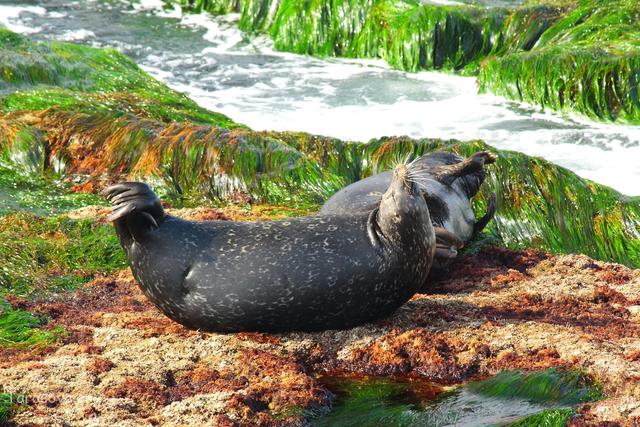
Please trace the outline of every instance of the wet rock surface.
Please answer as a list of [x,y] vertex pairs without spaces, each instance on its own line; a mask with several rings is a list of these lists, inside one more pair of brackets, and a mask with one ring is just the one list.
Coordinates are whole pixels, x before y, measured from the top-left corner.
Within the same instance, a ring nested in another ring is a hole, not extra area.
[[516,252],[487,246],[477,254],[457,260],[450,276],[433,283],[389,318],[349,330],[271,335],[254,333],[220,334],[193,332],[167,319],[143,297],[128,269],[107,277],[98,277],[80,290],[39,301],[9,298],[12,306],[51,318],[47,328],[61,325],[69,332],[58,344],[39,350],[0,350],[0,382],[8,393],[28,393],[30,402],[13,416],[16,423],[30,425],[106,425],[118,421],[120,425],[179,424],[254,425],[299,425],[309,413],[321,414],[329,409],[333,396],[319,378],[326,375],[379,375],[427,380],[445,384],[458,384],[513,369],[539,370],[551,367],[581,370],[593,376],[604,388],[607,399],[583,405],[570,423],[579,425],[610,421],[631,425],[640,420],[640,271],[597,261],[581,255],[553,256],[535,250]]

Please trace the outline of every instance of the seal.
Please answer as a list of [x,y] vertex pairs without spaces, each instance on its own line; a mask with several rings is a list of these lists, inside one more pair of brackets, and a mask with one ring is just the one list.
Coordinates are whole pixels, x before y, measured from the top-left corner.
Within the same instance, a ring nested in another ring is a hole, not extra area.
[[210,221],[193,222],[166,215],[158,198],[146,184],[133,182],[120,183],[106,189],[104,193],[114,206],[108,219],[113,222],[138,284],[149,299],[170,318],[190,328],[222,332],[253,331],[275,332],[295,330],[310,331],[347,328],[388,316],[411,297],[427,278],[435,249],[435,235],[423,193],[417,184],[408,180],[409,168],[401,164],[395,170],[385,193],[373,209],[350,215],[311,216],[287,220],[254,222]]
[[[420,187],[425,189],[425,196],[435,231],[437,242],[436,258],[432,270],[436,271],[446,269],[447,261],[457,256],[457,250],[481,231],[493,218],[496,208],[496,195],[491,194],[485,215],[476,221],[471,204],[471,199],[476,195],[485,179],[484,165],[494,163],[496,158],[488,152],[479,152],[466,159],[449,152],[433,152],[420,157],[412,162],[411,179],[415,180]],[[388,187],[392,177],[392,171],[386,171],[356,182],[340,190],[327,200],[320,211],[320,215],[348,215],[372,209],[380,200],[383,192]]]

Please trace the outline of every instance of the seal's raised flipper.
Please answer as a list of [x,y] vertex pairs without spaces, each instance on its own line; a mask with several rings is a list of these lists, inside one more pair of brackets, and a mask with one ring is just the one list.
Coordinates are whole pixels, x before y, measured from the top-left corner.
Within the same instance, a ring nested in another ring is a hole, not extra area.
[[164,217],[164,211],[157,196],[146,184],[137,182],[124,182],[107,188],[101,193],[113,204],[113,208],[106,220],[116,223],[117,232],[124,232],[128,231],[131,237],[137,241],[147,232],[151,229],[157,228]]
[[492,193],[488,201],[487,210],[484,216],[477,221],[474,225],[473,234],[474,237],[483,230],[488,223],[493,219],[496,211],[497,202],[497,198],[496,193]]
[[495,162],[496,160],[495,156],[488,152],[479,152],[461,162],[434,168],[433,175],[436,180],[446,185],[451,185],[457,178],[478,172],[483,170],[485,164],[490,164]]
[[449,259],[454,258],[458,255],[457,249],[464,247],[464,242],[454,234],[441,227],[434,227],[434,230],[436,238],[436,249],[435,256],[439,258],[445,258]]

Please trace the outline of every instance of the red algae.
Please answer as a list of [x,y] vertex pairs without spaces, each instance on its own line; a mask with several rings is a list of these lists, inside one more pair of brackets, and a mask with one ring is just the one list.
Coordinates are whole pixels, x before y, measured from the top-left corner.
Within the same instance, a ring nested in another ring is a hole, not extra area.
[[356,366],[360,369],[365,368],[367,374],[382,376],[418,376],[430,381],[446,384],[459,383],[470,378],[477,373],[478,365],[473,363],[462,363],[456,356],[458,352],[457,349],[462,343],[428,332],[421,328],[405,331],[394,330],[369,346],[358,350],[354,351],[349,362],[351,366]]
[[507,304],[483,307],[481,311],[484,316],[497,319],[541,322],[574,327],[597,337],[607,339],[615,339],[635,337],[640,337],[640,325],[629,322],[630,312],[624,308],[615,306],[607,302],[590,303],[586,301],[570,297],[563,297],[559,299],[546,298],[537,294],[520,293],[515,300]]
[[119,398],[128,398],[133,400],[140,404],[155,406],[164,406],[167,402],[165,388],[161,385],[154,382],[136,378],[131,378],[127,377],[121,384],[106,389],[104,393],[106,397]]

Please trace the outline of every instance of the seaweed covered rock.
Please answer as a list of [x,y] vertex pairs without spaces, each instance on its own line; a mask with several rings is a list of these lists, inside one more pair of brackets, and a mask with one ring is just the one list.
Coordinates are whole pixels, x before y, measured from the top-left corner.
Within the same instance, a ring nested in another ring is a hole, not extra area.
[[556,110],[577,111],[596,119],[634,123],[640,123],[640,98],[637,85],[640,80],[640,4],[633,0],[614,1],[596,0],[587,0],[557,20],[544,31],[530,50],[514,51],[507,55],[491,56],[483,66],[480,73],[481,90],[496,93],[511,98],[536,103]]
[[197,123],[206,123],[226,127],[239,126],[222,114],[211,112],[199,106],[185,95],[169,88],[143,71],[129,58],[114,49],[98,49],[71,43],[52,42],[48,43],[36,43],[25,37],[0,27],[0,111],[7,112],[26,110],[30,111],[52,109],[57,111],[96,112],[111,114],[115,117],[126,115],[151,118],[164,122],[188,120]]
[[474,66],[492,50],[495,39],[507,14],[501,9],[485,9],[472,6],[447,6],[424,3],[414,0],[407,1],[399,0],[316,1],[306,2],[265,0],[261,1],[250,0],[243,9],[240,26],[244,31],[267,31],[273,39],[277,49],[320,56],[379,57],[384,59],[396,68],[413,71],[428,69],[440,69],[457,70]]
[[628,199],[611,189],[580,178],[568,170],[540,159],[513,152],[493,150],[482,142],[443,141],[435,139],[385,138],[361,144],[297,133],[279,132],[257,132],[244,129],[229,130],[206,125],[172,124],[123,117],[117,120],[107,120],[105,116],[43,111],[9,115],[0,121],[0,129],[8,130],[0,139],[4,151],[15,142],[16,129],[37,136],[32,142],[38,146],[45,145],[50,156],[66,165],[63,173],[100,181],[128,178],[156,182],[162,193],[178,198],[219,200],[233,198],[236,193],[247,194],[251,199],[279,203],[319,203],[343,186],[377,171],[387,169],[398,156],[409,154],[416,156],[434,150],[450,150],[466,156],[483,149],[497,152],[498,161],[491,171],[475,206],[483,212],[489,193],[498,193],[498,212],[490,230],[511,247],[534,246],[561,253],[580,252],[605,260],[613,260],[635,266],[640,265],[640,239],[637,234],[640,224],[640,202],[636,199]]
[[637,24],[640,14],[640,7],[636,1],[588,0],[577,2],[570,0],[530,1],[519,7],[505,8],[490,8],[469,4],[446,5],[410,0],[371,0],[341,1],[247,0],[243,3],[240,27],[247,31],[261,31],[269,33],[278,49],[304,54],[384,59],[393,67],[409,71],[439,69],[479,75],[480,89],[515,99],[526,101],[557,110],[578,112],[599,120],[640,123],[640,99],[638,95],[638,84],[640,69],[640,35]]
[[[5,348],[0,344],[0,380],[6,393],[32,397],[12,415],[17,424],[50,424],[60,419],[77,424],[151,423],[216,424],[266,425],[299,425],[314,421],[334,406],[326,421],[339,423],[345,409],[362,417],[378,415],[386,421],[402,419],[403,406],[415,401],[406,398],[406,385],[414,385],[417,391],[442,387],[432,384],[458,384],[489,377],[487,381],[452,390],[474,398],[467,408],[496,407],[496,397],[508,404],[524,400],[545,406],[541,409],[564,408],[563,420],[572,415],[590,425],[600,421],[619,421],[638,416],[638,338],[640,323],[637,313],[640,271],[575,255],[557,257],[535,251],[515,252],[488,246],[479,253],[457,261],[456,274],[437,284],[437,292],[429,295],[418,294],[390,318],[349,330],[271,335],[251,333],[213,334],[191,331],[169,320],[149,303],[128,270],[95,279],[74,293],[30,300],[11,298],[12,313],[18,311],[27,319],[46,317],[48,324],[29,322],[29,331],[40,332],[46,328],[63,329],[68,333],[42,352]],[[454,394],[430,405],[406,408],[421,416],[438,415],[459,407]],[[379,382],[353,384],[348,379],[372,375],[386,375],[388,384],[405,392],[405,400]],[[325,377],[337,375],[343,390],[328,387]],[[536,425],[550,418],[539,415],[528,425]]]

